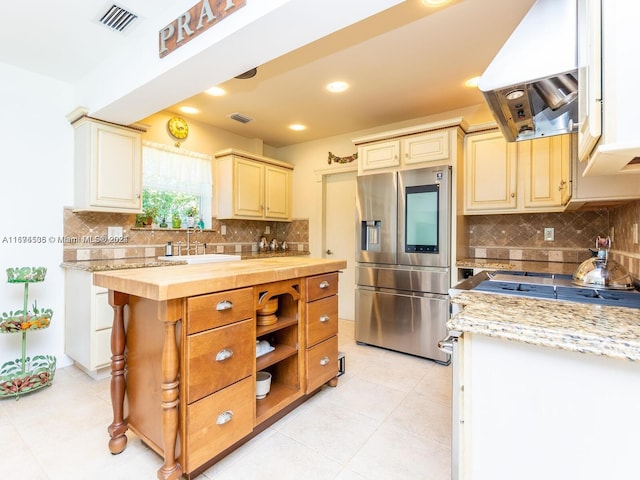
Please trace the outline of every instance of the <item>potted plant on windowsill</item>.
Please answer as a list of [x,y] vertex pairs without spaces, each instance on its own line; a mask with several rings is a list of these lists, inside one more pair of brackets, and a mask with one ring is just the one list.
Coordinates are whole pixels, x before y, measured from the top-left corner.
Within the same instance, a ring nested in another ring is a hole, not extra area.
[[136,227],[151,228],[152,224],[154,220],[158,214],[158,208],[154,206],[143,206],[143,214],[136,214]]
[[194,205],[190,205],[185,212],[187,221],[187,226],[191,228],[195,226],[195,222],[198,214],[198,208]]

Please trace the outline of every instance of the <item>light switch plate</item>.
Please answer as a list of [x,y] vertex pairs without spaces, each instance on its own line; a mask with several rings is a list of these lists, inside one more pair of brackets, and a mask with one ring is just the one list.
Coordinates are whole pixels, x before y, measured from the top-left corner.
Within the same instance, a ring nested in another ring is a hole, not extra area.
[[123,236],[123,228],[118,226],[110,226],[108,227],[107,236],[109,238],[122,238]]
[[633,244],[638,244],[639,242],[639,237],[638,239],[639,234],[638,229],[638,224],[633,224],[632,227]]
[[554,239],[554,228],[550,227],[548,227],[544,229],[544,240],[547,241],[553,241]]

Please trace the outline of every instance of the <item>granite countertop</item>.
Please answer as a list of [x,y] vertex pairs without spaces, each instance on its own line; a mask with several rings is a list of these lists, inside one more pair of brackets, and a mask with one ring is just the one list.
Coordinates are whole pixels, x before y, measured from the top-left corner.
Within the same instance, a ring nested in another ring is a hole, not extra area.
[[[136,257],[132,258],[110,259],[79,261],[68,261],[62,262],[60,266],[64,268],[95,272],[141,268],[166,266],[185,265],[187,262],[177,261],[168,261],[160,260],[155,257]],[[311,253],[307,251],[279,251],[277,252],[263,252],[241,253],[241,259],[245,260],[252,259],[261,259],[275,257],[307,256]]]
[[141,268],[179,265],[183,265],[187,262],[162,261],[154,257],[137,257],[135,258],[109,259],[80,261],[68,261],[62,262],[60,266],[64,268],[95,272]]
[[454,296],[451,302],[463,306],[462,310],[447,322],[447,327],[452,330],[524,342],[529,344],[640,362],[640,316],[637,309],[594,305],[563,301],[547,300],[479,293],[470,291]]
[[472,268],[490,270],[501,270],[524,271],[541,273],[560,274],[573,274],[580,264],[579,263],[561,262],[527,261],[492,259],[467,258],[456,260],[456,268]]

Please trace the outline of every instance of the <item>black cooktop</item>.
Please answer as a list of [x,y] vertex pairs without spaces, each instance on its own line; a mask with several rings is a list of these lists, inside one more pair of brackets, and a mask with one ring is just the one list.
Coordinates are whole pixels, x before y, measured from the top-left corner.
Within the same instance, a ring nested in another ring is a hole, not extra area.
[[553,299],[612,306],[617,306],[633,308],[640,308],[640,292],[633,290],[611,290],[577,286],[572,283],[572,276],[563,274],[557,275],[527,272],[497,271],[490,274],[487,279],[477,284],[473,290],[491,293],[521,296],[533,298]]

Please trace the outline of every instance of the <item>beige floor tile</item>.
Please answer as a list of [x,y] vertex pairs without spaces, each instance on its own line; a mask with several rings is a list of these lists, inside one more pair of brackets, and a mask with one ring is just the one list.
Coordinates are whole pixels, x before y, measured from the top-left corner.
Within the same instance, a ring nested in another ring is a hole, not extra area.
[[[274,478],[281,480],[389,480],[441,480],[449,478],[451,369],[426,360],[356,343],[353,339],[353,321],[340,320],[340,350],[346,354],[346,371],[335,388],[325,387],[308,401],[203,473],[197,480],[258,480]],[[73,366],[57,370],[52,386],[21,398],[0,400],[0,433],[5,453],[7,444],[11,446],[9,455],[1,453],[3,467],[22,473],[11,478],[35,480],[121,480],[154,478],[164,461],[129,431],[127,448],[119,455],[111,455],[108,449],[108,426],[112,420],[110,401],[110,379],[95,380]]]
[[450,457],[448,449],[433,441],[414,436],[406,431],[385,425],[376,432],[347,465],[348,469],[361,475],[368,480],[450,480]]

